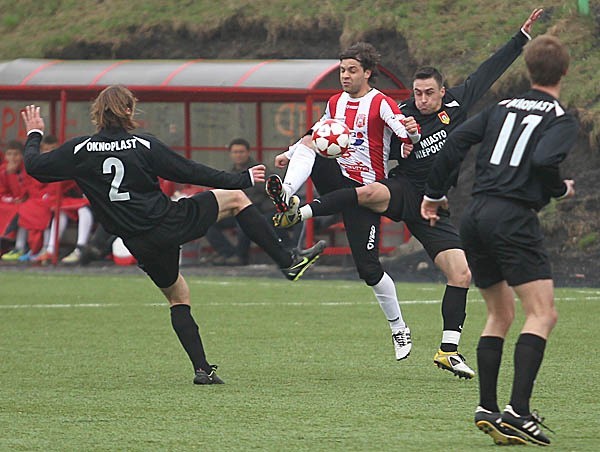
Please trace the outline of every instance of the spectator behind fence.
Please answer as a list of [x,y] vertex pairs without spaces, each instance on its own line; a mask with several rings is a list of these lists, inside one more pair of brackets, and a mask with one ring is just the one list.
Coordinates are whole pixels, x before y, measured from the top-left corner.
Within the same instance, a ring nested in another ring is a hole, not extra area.
[[17,222],[19,207],[27,198],[26,175],[23,162],[23,144],[16,140],[8,142],[5,153],[5,160],[0,167],[0,233],[2,240],[2,246],[0,252],[2,255],[2,260],[15,260],[21,255],[18,250],[25,250],[27,235],[25,230],[19,230]]
[[[42,238],[37,231],[43,226],[43,243],[41,247],[33,248],[27,253],[20,257],[19,260],[45,264],[51,261],[56,247],[56,217],[55,213],[57,201],[57,190],[61,190],[61,207],[59,215],[59,225],[58,238],[61,238],[68,224],[69,219],[78,221],[77,249],[62,261],[68,263],[75,263],[79,261],[80,248],[86,245],[93,226],[93,218],[88,202],[74,182],[70,181],[64,182],[60,186],[56,184],[42,184],[36,181],[34,185],[38,188],[35,199],[26,206],[27,226],[36,228],[36,239]],[[52,152],[58,145],[58,139],[52,135],[48,135],[43,138],[40,148],[42,153]],[[48,226],[51,218],[52,220],[51,226]],[[36,254],[35,249],[39,250]]]
[[[207,232],[206,237],[209,243],[214,250],[216,255],[211,258],[205,259],[215,265],[247,265],[249,261],[249,253],[251,241],[243,232],[234,217],[228,217],[210,227]],[[230,171],[236,173],[245,171],[249,168],[258,164],[252,157],[250,153],[250,145],[248,141],[242,138],[235,138],[228,144],[229,154],[232,164]],[[270,219],[274,212],[273,204],[265,192],[263,184],[258,184],[243,190],[253,203],[267,219]],[[276,234],[286,247],[290,248],[296,245],[290,237],[289,231],[275,230]],[[235,231],[237,243],[233,244],[225,234],[226,229]]]

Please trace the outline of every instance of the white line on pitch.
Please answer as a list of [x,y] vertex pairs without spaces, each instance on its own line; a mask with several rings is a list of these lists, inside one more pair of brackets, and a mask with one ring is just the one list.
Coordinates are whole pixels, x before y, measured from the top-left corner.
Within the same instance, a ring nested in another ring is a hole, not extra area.
[[[308,303],[304,302],[246,302],[242,301],[230,302],[215,302],[203,303],[198,301],[192,305],[200,306],[232,306],[241,307],[264,306],[311,306],[315,305],[326,306],[350,306],[374,304],[376,300],[369,300],[367,301],[325,301],[316,303],[312,302]],[[129,303],[125,304],[119,303],[92,303],[70,304],[24,304],[0,305],[0,309],[53,309],[76,308],[102,308],[126,306],[167,307],[166,302],[157,302],[155,303]],[[555,301],[595,301],[600,300],[600,296],[589,296],[585,297],[556,297]],[[415,304],[440,304],[440,299],[434,299],[430,300],[401,300],[400,305]],[[477,302],[480,303],[484,300],[478,298],[469,299],[469,303]]]

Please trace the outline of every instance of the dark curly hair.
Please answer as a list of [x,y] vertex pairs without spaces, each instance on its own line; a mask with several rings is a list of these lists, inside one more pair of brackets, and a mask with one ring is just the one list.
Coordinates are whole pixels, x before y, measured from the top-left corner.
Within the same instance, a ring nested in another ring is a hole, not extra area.
[[345,50],[340,53],[339,57],[340,61],[346,59],[354,59],[359,62],[364,70],[371,70],[370,82],[375,82],[376,78],[379,74],[378,66],[380,62],[381,56],[372,44],[365,42],[357,42]]

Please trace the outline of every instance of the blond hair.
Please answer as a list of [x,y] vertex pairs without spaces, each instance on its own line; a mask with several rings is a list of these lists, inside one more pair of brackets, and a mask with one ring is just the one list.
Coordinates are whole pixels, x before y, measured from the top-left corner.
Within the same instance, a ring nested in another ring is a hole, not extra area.
[[112,85],[103,90],[94,101],[91,107],[90,114],[91,120],[98,130],[112,128],[121,128],[129,131],[137,128],[137,123],[133,119],[133,114],[135,110],[137,100],[129,89],[121,85]]

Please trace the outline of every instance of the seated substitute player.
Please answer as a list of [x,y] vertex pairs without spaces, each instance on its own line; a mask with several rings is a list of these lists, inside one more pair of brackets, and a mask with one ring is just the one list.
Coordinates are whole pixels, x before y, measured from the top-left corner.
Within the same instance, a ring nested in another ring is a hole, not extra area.
[[[447,206],[445,195],[453,181],[451,175],[458,169],[471,145],[481,143],[476,159],[475,180],[471,200],[462,218],[460,233],[476,284],[486,302],[488,315],[477,349],[480,401],[475,413],[475,422],[478,428],[491,435],[497,443],[528,442],[546,446],[551,442],[539,426],[542,421],[530,408],[529,403],[548,338],[557,321],[550,264],[545,250],[537,213],[553,197],[559,199],[574,196],[574,181],[560,178],[559,166],[574,143],[578,132],[577,122],[558,102],[562,78],[568,70],[569,54],[564,45],[554,36],[541,35],[526,46],[524,56],[532,87],[524,94],[504,100],[490,107],[455,130],[448,139],[428,178],[421,210],[423,218],[434,223],[440,218],[438,208]],[[525,321],[514,351],[514,377],[510,401],[501,415],[497,401],[497,381],[504,339],[514,319],[514,290],[521,301],[525,314]]]
[[[434,357],[434,363],[439,367],[451,372],[459,377],[472,378],[475,373],[466,363],[464,357],[458,353],[458,347],[466,314],[466,302],[471,276],[458,233],[449,218],[449,212],[444,212],[440,220],[433,229],[420,217],[420,204],[424,186],[432,164],[441,151],[449,132],[467,119],[467,113],[474,104],[518,57],[529,38],[532,26],[542,13],[542,9],[535,9],[524,23],[521,29],[509,42],[483,63],[460,85],[446,90],[441,72],[428,66],[417,70],[413,80],[413,97],[399,106],[406,115],[414,117],[421,127],[421,140],[413,147],[402,143],[402,156],[399,160],[399,165],[391,170],[388,179],[354,189],[347,189],[321,197],[307,206],[301,207],[297,216],[294,208],[280,216],[279,223],[290,224],[315,216],[327,215],[340,211],[348,206],[357,204],[382,214],[395,221],[404,221],[410,231],[423,245],[431,259],[442,271],[447,279],[447,283],[441,306],[443,322],[443,329],[440,347]],[[398,143],[393,138],[391,155]]]
[[[275,165],[281,168],[281,159],[290,160],[283,184],[277,175],[269,176],[266,187],[279,212],[288,209],[286,202],[292,194],[297,192],[310,176],[318,192],[323,194],[345,187],[359,187],[385,177],[390,147],[390,139],[394,134],[407,143],[417,142],[420,136],[418,126],[414,121],[408,121],[392,99],[371,86],[376,77],[380,55],[371,44],[361,42],[353,45],[340,54],[340,81],[343,91],[329,99],[322,119],[335,118],[344,121],[352,132],[353,137],[350,144],[348,155],[334,160],[317,157],[310,145],[310,136],[305,136],[288,151],[291,155],[276,157]],[[412,346],[410,331],[402,316],[393,280],[383,269],[379,260],[379,240],[380,216],[372,211],[356,206],[352,206],[342,211],[345,230],[359,276],[372,288],[391,329],[396,359],[401,360],[409,356]]]
[[136,99],[125,86],[116,85],[105,88],[91,105],[91,118],[97,129],[97,134],[71,139],[50,153],[40,154],[39,147],[44,128],[39,107],[27,106],[22,114],[28,135],[24,158],[27,172],[40,180],[47,182],[74,179],[89,200],[96,218],[107,231],[120,236],[141,267],[165,295],[171,307],[172,326],[194,366],[196,384],[213,384],[222,382],[206,359],[198,328],[191,314],[189,287],[179,272],[180,245],[189,241],[201,237],[212,224],[225,217],[235,215],[243,230],[278,264],[287,279],[296,280],[318,258],[325,246],[324,241],[296,256],[282,247],[269,224],[241,190],[212,190],[174,202],[160,190],[158,176],[176,182],[232,189],[247,187],[264,180],[264,166],[258,165],[238,174],[228,173],[185,159],[151,135],[130,133],[136,126],[134,119]]

